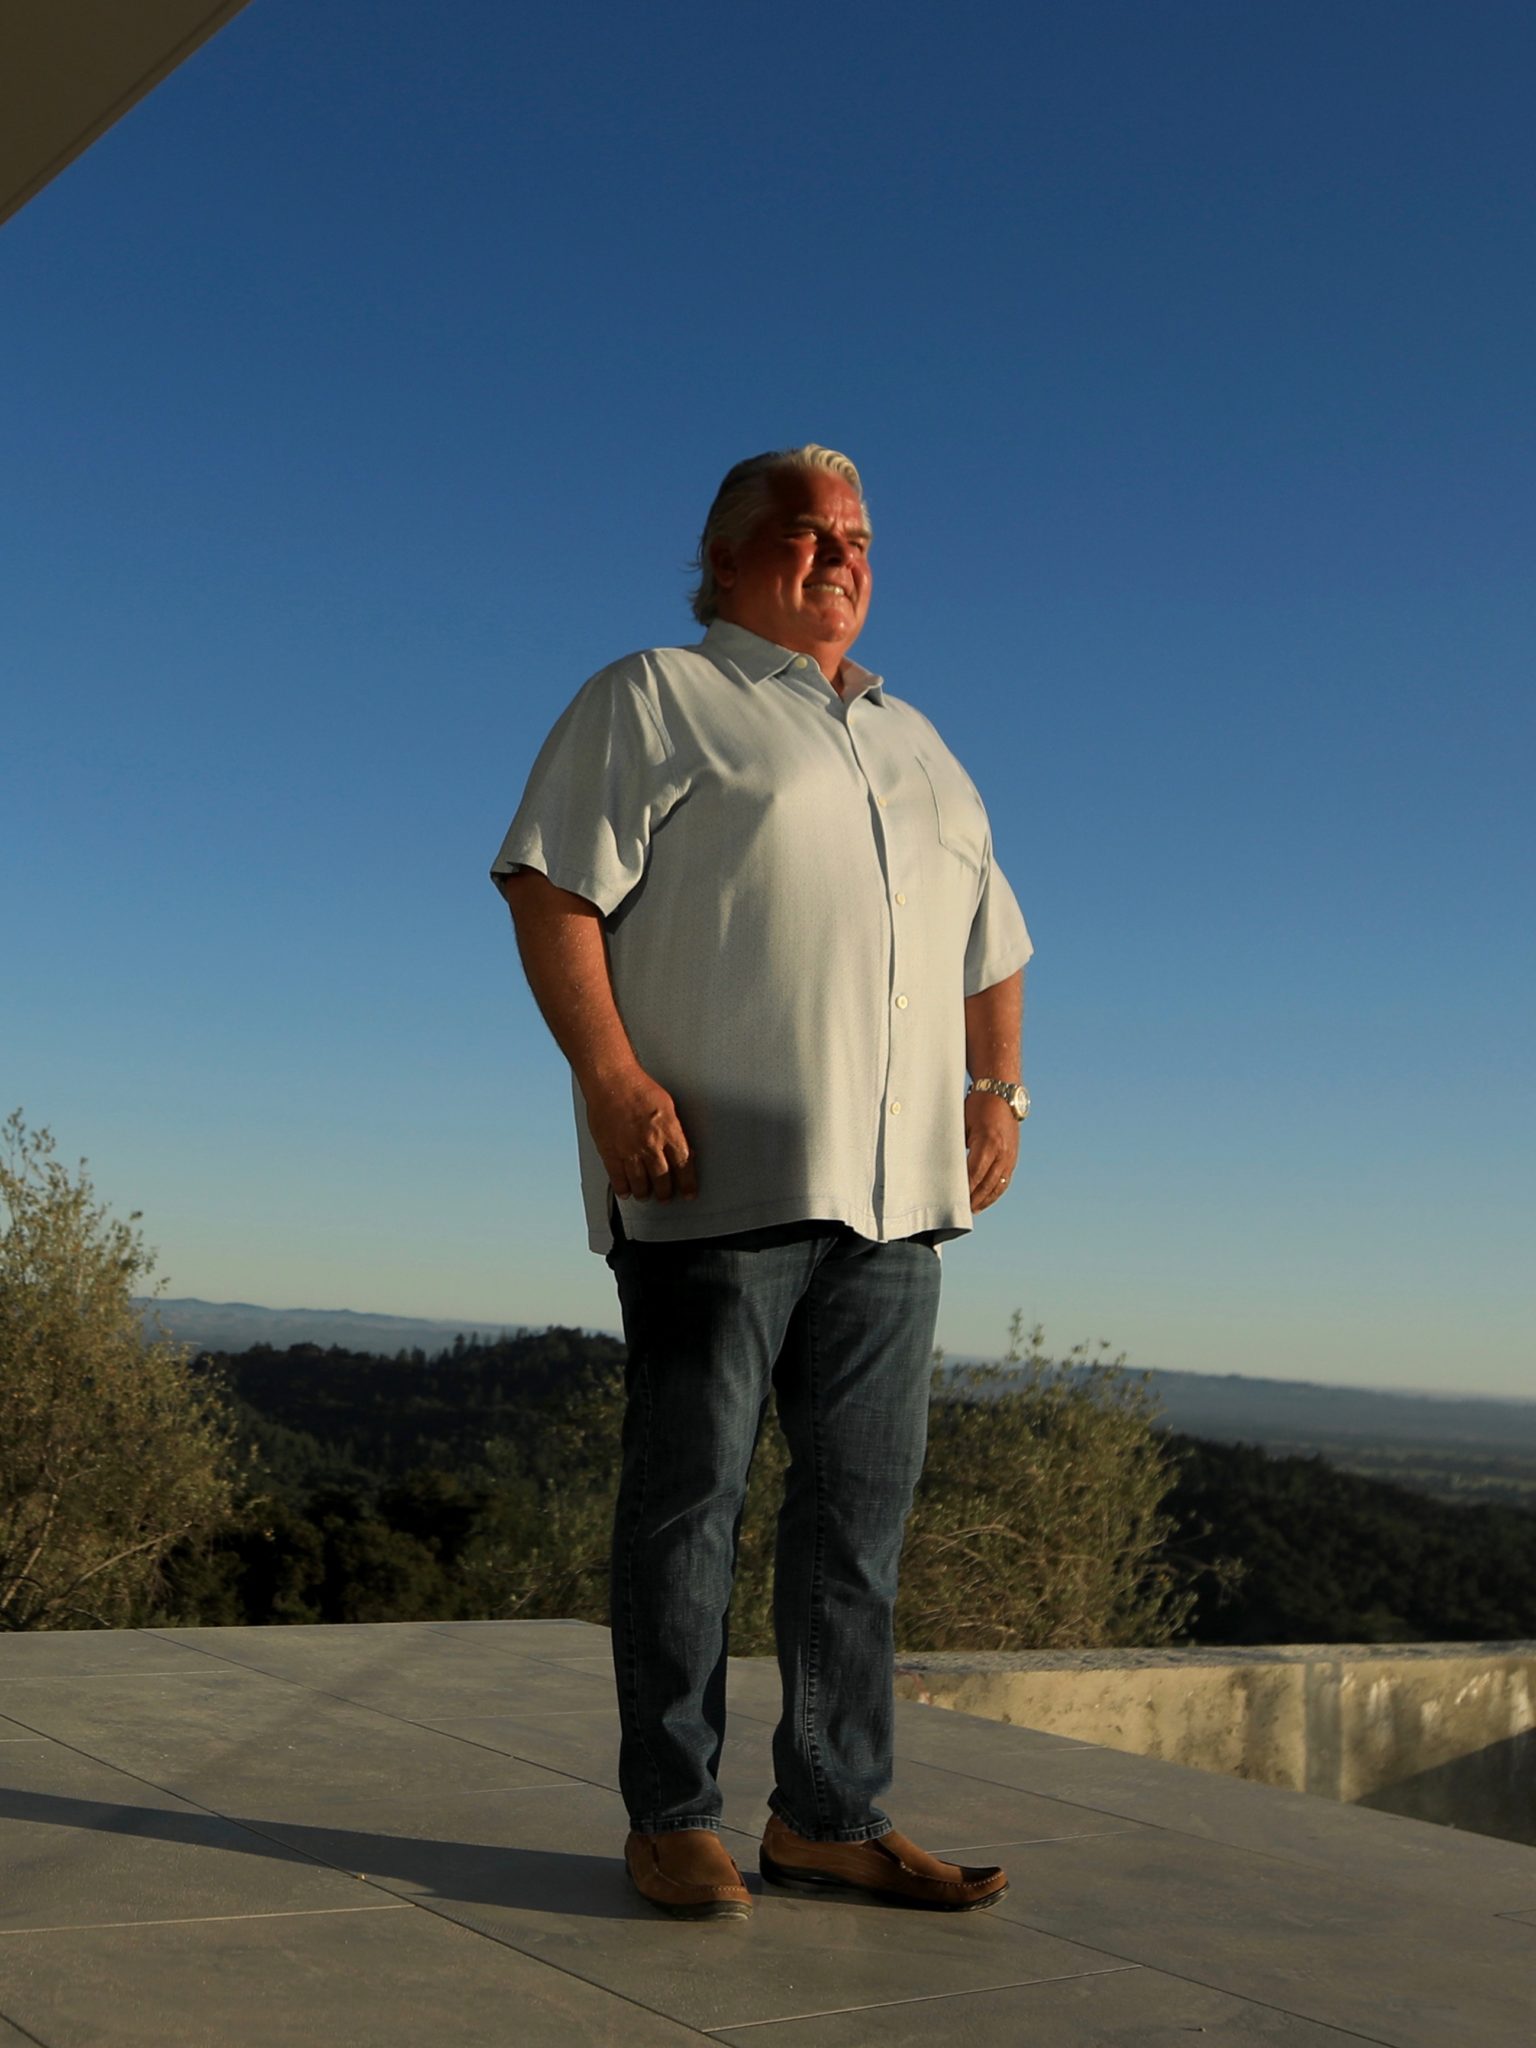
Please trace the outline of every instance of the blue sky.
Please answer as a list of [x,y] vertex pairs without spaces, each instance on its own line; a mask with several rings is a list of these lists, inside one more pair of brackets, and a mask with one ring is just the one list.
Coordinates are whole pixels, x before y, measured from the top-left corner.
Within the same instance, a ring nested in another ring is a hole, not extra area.
[[566,1074],[523,989],[504,912],[484,876],[542,735],[582,678],[630,647],[691,638],[684,565],[719,474],[745,452],[816,438],[856,457],[876,515],[875,600],[859,656],[930,713],[976,778],[1035,937],[1025,1061],[1036,1102],[1016,1189],[946,1261],[945,1343],[996,1352],[1015,1305],[1059,1346],[1106,1338],[1140,1364],[1389,1385],[1532,1393],[1531,779],[1536,343],[1531,121],[1536,19],[1524,4],[985,4],[951,15],[904,5],[515,9],[257,0],[0,233],[0,584],[5,740],[0,762],[0,1090],[144,1221],[174,1293],[504,1322],[617,1324],[608,1271],[583,1245]]

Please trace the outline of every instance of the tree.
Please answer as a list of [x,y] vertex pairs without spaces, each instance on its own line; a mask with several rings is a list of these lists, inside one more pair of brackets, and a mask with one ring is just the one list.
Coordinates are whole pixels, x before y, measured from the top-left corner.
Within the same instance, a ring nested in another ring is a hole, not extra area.
[[123,1625],[154,1586],[160,1562],[177,1542],[211,1532],[231,1518],[238,1462],[216,1385],[191,1373],[185,1348],[147,1339],[134,1299],[154,1268],[133,1216],[115,1221],[96,1197],[83,1161],[73,1175],[57,1158],[48,1131],[29,1132],[18,1109],[0,1132],[0,1629]]

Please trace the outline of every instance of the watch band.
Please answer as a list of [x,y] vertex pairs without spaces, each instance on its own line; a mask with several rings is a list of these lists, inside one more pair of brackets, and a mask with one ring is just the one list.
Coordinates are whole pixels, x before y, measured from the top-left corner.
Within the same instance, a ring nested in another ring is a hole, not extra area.
[[998,1095],[1006,1102],[1020,1123],[1029,1115],[1030,1098],[1027,1090],[1022,1083],[1010,1082],[991,1077],[979,1077],[972,1080],[972,1092],[984,1092]]

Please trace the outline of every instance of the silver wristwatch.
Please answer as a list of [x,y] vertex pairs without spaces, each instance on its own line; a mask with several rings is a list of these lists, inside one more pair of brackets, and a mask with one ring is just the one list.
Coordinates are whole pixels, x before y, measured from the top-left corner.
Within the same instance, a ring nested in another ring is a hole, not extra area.
[[978,1078],[972,1081],[972,1092],[984,1092],[997,1095],[1007,1103],[1018,1121],[1022,1123],[1029,1113],[1030,1099],[1028,1092],[1022,1083],[1009,1082],[992,1078]]

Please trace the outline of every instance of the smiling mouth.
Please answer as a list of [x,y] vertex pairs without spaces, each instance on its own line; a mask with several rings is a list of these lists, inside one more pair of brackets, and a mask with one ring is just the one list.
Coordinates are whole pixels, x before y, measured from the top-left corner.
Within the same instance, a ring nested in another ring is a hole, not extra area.
[[823,581],[819,581],[805,585],[807,593],[819,591],[832,593],[843,597],[850,605],[853,601],[851,592],[837,584]]

